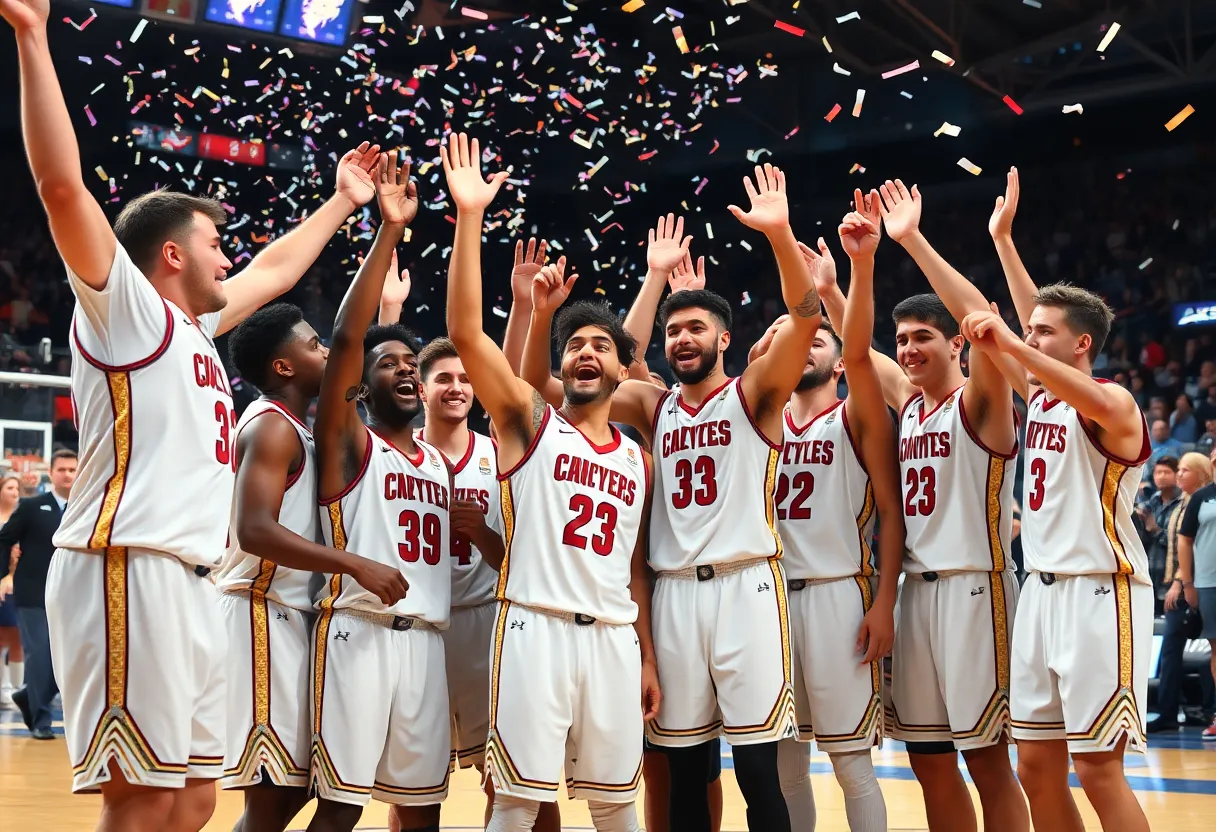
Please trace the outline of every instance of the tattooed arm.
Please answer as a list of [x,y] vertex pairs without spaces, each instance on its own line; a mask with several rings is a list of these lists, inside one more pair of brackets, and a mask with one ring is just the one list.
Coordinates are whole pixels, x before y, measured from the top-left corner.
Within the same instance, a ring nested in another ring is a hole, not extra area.
[[775,254],[780,275],[782,292],[790,317],[778,330],[768,351],[750,364],[742,376],[741,390],[757,424],[772,442],[780,443],[782,439],[781,413],[802,375],[810,347],[821,322],[821,306],[818,292],[790,225],[784,173],[770,165],[756,167],[756,186],[746,177],[744,181],[751,201],[751,210],[745,213],[736,206],[729,206],[732,213],[746,225],[766,234]]

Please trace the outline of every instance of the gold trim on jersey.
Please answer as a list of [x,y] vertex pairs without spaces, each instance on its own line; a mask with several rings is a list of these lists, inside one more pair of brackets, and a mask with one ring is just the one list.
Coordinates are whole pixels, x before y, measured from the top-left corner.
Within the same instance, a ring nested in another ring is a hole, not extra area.
[[1133,691],[1133,638],[1131,580],[1129,573],[1113,574],[1117,623],[1118,663],[1118,688],[1086,732],[1067,733],[1066,739],[1091,741],[1103,744],[1121,728],[1127,731],[1129,745],[1142,748],[1144,741],[1143,727]]
[[[335,573],[330,577],[329,594],[320,604],[320,614],[317,621],[315,633],[313,693],[314,735],[314,748],[319,741],[322,722],[325,672],[328,632],[333,613],[333,606],[342,589],[342,573]],[[333,548],[345,551],[346,538],[340,500],[336,500],[326,506],[331,528]]]
[[509,478],[499,481],[501,518],[503,523],[504,553],[496,588],[496,596],[499,601],[507,601],[505,594],[508,580],[509,566],[514,530],[514,507]]
[[1134,568],[1127,556],[1124,545],[1119,537],[1116,522],[1116,505],[1119,495],[1121,479],[1130,467],[1108,459],[1105,465],[1100,488],[1100,500],[1103,516],[1103,529],[1112,550],[1116,563],[1116,572],[1121,575],[1134,574]]
[[776,738],[781,737],[790,726],[796,725],[795,701],[793,689],[792,648],[789,620],[788,602],[785,579],[778,556],[768,558],[768,564],[774,579],[774,587],[777,603],[782,651],[783,687],[768,717],[761,725],[733,726],[723,725],[723,732],[728,735],[737,736],[747,734],[765,734],[774,733]]
[[89,549],[103,549],[110,545],[114,520],[125,488],[131,452],[131,387],[129,374],[124,372],[105,372],[106,379],[114,415],[113,443],[115,460],[113,473],[106,485],[99,514],[89,541]]
[[[859,722],[852,732],[844,734],[820,734],[815,731],[813,725],[799,726],[799,733],[808,734],[820,743],[839,745],[865,739],[872,740],[873,745],[881,744],[882,730],[885,716],[882,698],[882,658],[870,662],[871,690],[871,697]],[[853,576],[860,593],[863,606],[863,615],[869,612],[873,603],[873,587],[870,578],[865,576]]]
[[[867,475],[863,506],[856,520],[861,556],[859,576],[868,577],[874,574],[873,559],[869,542],[866,538],[865,530],[875,511],[875,504],[871,479]],[[870,610],[869,603],[867,599],[866,610]]]
[[270,722],[270,660],[268,618],[266,594],[276,570],[276,565],[269,560],[261,559],[259,573],[252,586],[250,600],[253,673],[254,719],[255,726],[268,726]]
[[[775,513],[776,509],[775,496],[780,470],[781,450],[770,446],[768,452],[768,457],[765,476],[764,492],[765,519],[769,530],[773,537],[775,545],[775,549],[772,557],[780,559],[783,555],[783,546],[777,526]],[[787,670],[787,680],[789,675]]]
[[445,794],[448,790],[450,769],[446,771],[442,780],[437,786],[418,787],[403,787],[390,785],[378,780],[374,782],[373,790],[396,796],[425,796]]
[[1006,557],[1001,537],[1002,501],[1002,493],[1006,470],[1007,461],[1000,457],[989,455],[986,485],[986,523],[990,553],[992,557],[992,571],[1000,573],[1006,569]]
[[608,784],[571,778],[566,778],[566,785],[569,796],[573,799],[575,790],[583,790],[617,794],[627,793],[639,789],[642,773],[642,759],[640,754],[638,767],[631,781],[623,784]]

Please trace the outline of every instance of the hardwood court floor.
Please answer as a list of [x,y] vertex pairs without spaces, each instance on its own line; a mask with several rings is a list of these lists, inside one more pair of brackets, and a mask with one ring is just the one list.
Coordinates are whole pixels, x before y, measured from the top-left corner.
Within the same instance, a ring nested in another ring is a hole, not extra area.
[[[63,740],[37,741],[30,739],[15,711],[0,711],[0,828],[44,832],[77,832],[92,829],[100,808],[100,797],[70,795],[70,768]],[[1148,755],[1128,755],[1127,772],[1153,828],[1181,832],[1209,832],[1216,817],[1216,743],[1201,744],[1197,730],[1191,729],[1176,737],[1151,740]],[[874,756],[888,808],[889,825],[892,830],[924,830],[925,818],[919,792],[901,745],[890,742]],[[484,802],[475,773],[465,770],[454,775],[450,795],[442,810],[444,830],[480,830]],[[847,829],[841,796],[826,756],[815,751],[812,760],[812,780],[817,802],[819,831],[830,832]],[[727,756],[724,760],[725,810],[723,830],[746,830],[744,810]],[[221,791],[213,819],[206,827],[207,832],[228,832],[241,812],[241,796]],[[563,823],[566,829],[591,829],[585,804],[562,802]],[[387,807],[374,803],[365,810],[359,829],[385,829]],[[1101,828],[1079,788],[1074,790],[1088,830]],[[307,808],[291,826],[303,830],[312,812]]]

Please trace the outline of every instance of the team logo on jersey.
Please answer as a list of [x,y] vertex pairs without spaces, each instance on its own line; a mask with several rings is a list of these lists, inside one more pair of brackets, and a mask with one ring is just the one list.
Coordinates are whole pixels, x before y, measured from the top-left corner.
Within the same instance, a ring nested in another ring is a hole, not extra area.
[[479,469],[481,473],[487,475],[491,473],[491,470],[488,458],[486,457],[481,457],[479,460]]
[[829,415],[825,421],[825,426],[829,426],[833,424],[835,420],[837,414],[837,410],[833,410]]
[[427,455],[432,467],[436,469],[441,468],[440,462],[434,453],[429,449],[427,449]]
[[943,407],[943,413],[949,413],[953,406],[954,400],[956,394],[952,394],[945,403]]
[[637,459],[634,450],[631,448],[626,448],[626,454],[627,462],[631,465],[635,467],[637,466]]

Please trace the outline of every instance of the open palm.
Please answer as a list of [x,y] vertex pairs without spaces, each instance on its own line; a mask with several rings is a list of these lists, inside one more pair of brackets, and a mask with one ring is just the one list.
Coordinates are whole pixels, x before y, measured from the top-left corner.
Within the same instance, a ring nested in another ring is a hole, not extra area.
[[393,150],[386,154],[382,154],[379,162],[376,189],[377,200],[383,222],[403,226],[408,225],[416,215],[418,210],[418,200],[416,184],[410,180],[410,166],[408,162],[403,166],[397,167],[397,151]]
[[409,295],[411,287],[410,275],[408,269],[399,270],[397,254],[394,249],[386,275],[381,295],[381,303],[385,305],[399,306],[403,305]]
[[705,256],[699,257],[695,268],[690,254],[685,253],[684,257],[671,273],[668,282],[672,293],[685,290],[699,290],[704,289],[706,284],[705,271]]
[[458,210],[469,212],[483,211],[492,201],[508,174],[501,171],[486,179],[482,176],[480,166],[480,147],[477,139],[469,140],[467,134],[462,133],[452,136],[439,148],[449,190]]
[[511,275],[512,297],[519,299],[526,299],[530,297],[533,280],[545,264],[547,242],[543,240],[538,242],[535,238],[529,238],[526,249],[522,240],[518,241],[515,250],[514,266]]
[[750,209],[746,212],[734,205],[727,206],[732,214],[749,228],[766,233],[788,226],[789,222],[789,213],[784,172],[770,164],[755,167],[755,177],[756,181],[754,185],[749,177],[744,177],[744,186],[750,201]]
[[17,31],[27,30],[45,26],[49,15],[50,5],[48,0],[0,0],[0,15]]
[[563,255],[555,264],[546,264],[532,280],[532,301],[534,309],[541,312],[556,310],[565,302],[578,278],[578,274],[572,274],[569,278],[565,278],[566,259]]
[[916,185],[909,190],[900,179],[893,181],[888,180],[880,188],[883,222],[890,237],[897,242],[918,230],[921,216],[921,195]]
[[367,142],[363,142],[356,148],[345,153],[338,164],[336,180],[336,191],[358,206],[366,205],[376,194],[375,182],[373,176],[379,161],[379,145],[371,145]]
[[683,235],[684,225],[684,217],[676,218],[674,214],[669,214],[665,217],[660,217],[654,229],[650,230],[648,237],[647,258],[648,269],[659,274],[670,274],[687,255],[692,237]]
[[1013,166],[1007,175],[1007,185],[1005,195],[997,197],[994,209],[989,221],[989,230],[992,237],[1009,236],[1012,231],[1012,225],[1016,212],[1020,194],[1020,183],[1017,169]]
[[824,239],[820,237],[817,242],[818,250],[813,249],[802,242],[798,242],[799,249],[808,267],[817,291],[822,295],[837,284],[837,275],[835,261]]

